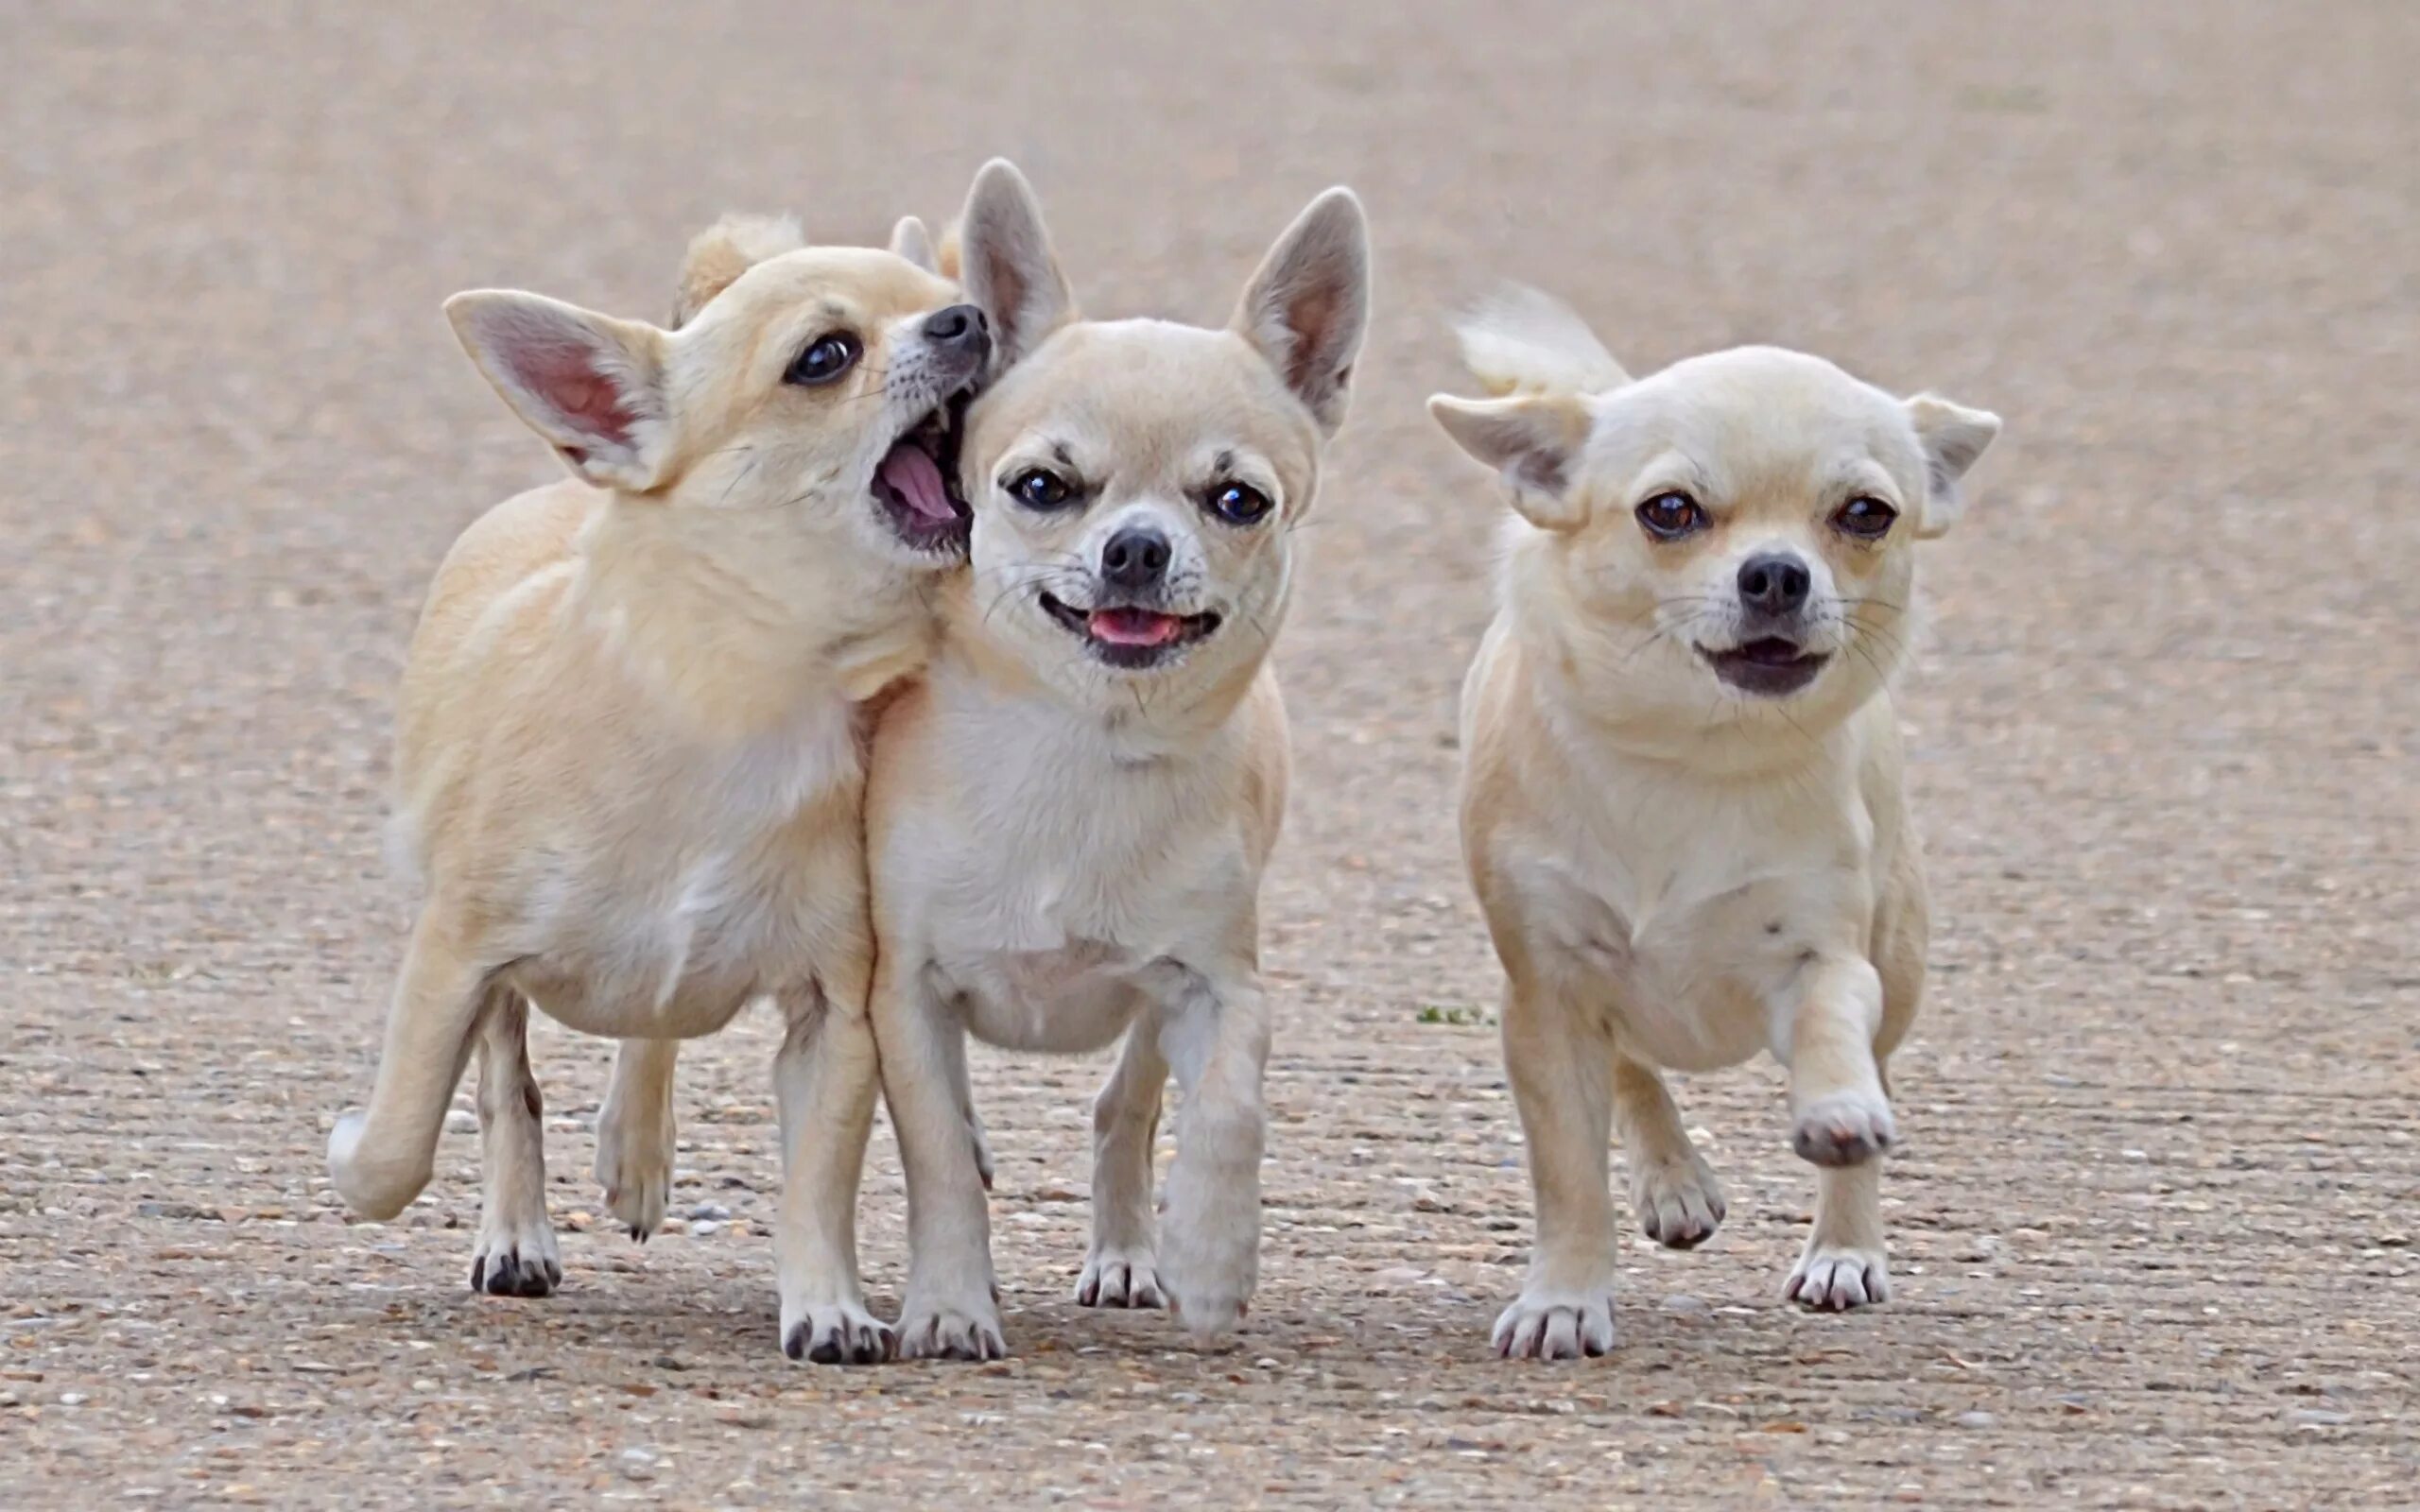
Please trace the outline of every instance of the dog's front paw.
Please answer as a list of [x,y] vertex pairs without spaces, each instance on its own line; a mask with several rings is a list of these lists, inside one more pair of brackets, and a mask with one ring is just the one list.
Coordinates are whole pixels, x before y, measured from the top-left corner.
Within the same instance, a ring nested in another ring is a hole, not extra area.
[[1154,1254],[1148,1248],[1096,1247],[1087,1257],[1074,1294],[1078,1304],[1090,1307],[1142,1309],[1164,1308],[1167,1304],[1159,1280]]
[[1886,1302],[1892,1295],[1886,1257],[1881,1250],[1826,1246],[1810,1245],[1791,1273],[1785,1288],[1785,1297],[1816,1311],[1843,1312]]
[[1712,1235],[1727,1213],[1725,1198],[1712,1170],[1703,1158],[1691,1151],[1685,1160],[1633,1168],[1632,1200],[1644,1234],[1663,1246],[1679,1249],[1693,1248]]
[[498,1297],[544,1297],[552,1294],[561,1282],[562,1274],[557,1240],[549,1223],[542,1215],[517,1223],[505,1222],[491,1214],[484,1218],[471,1271],[472,1290]]
[[934,1359],[975,1362],[1003,1359],[1008,1354],[996,1307],[989,1295],[941,1297],[920,1295],[912,1288],[897,1327],[896,1351],[901,1359]]
[[1610,1351],[1615,1342],[1611,1289],[1567,1290],[1532,1286],[1500,1314],[1493,1332],[1493,1345],[1500,1358],[1549,1361],[1599,1356]]
[[1224,1216],[1226,1209],[1211,1214],[1180,1212],[1172,1196],[1167,1226],[1161,1245],[1166,1257],[1157,1276],[1168,1309],[1201,1345],[1222,1342],[1244,1319],[1256,1286],[1258,1252],[1257,1203],[1249,1211]]
[[880,1363],[891,1359],[897,1343],[893,1331],[856,1302],[837,1301],[815,1304],[785,1304],[782,1310],[782,1337],[784,1353],[791,1360],[822,1365],[861,1365]]
[[1895,1123],[1888,1103],[1869,1092],[1841,1092],[1815,1100],[1799,1114],[1793,1132],[1793,1147],[1800,1157],[1817,1165],[1837,1167],[1859,1164],[1888,1150],[1896,1141]]
[[595,1175],[603,1191],[605,1206],[638,1242],[644,1243],[660,1228],[666,1216],[673,1179],[674,1152],[672,1132],[647,1120],[616,1118],[610,1111],[599,1123]]

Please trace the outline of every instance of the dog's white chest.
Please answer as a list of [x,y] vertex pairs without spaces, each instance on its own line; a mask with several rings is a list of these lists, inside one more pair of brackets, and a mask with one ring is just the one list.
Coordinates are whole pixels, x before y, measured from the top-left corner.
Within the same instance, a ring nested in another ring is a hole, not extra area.
[[1743,823],[1728,835],[1722,820],[1701,825],[1697,845],[1653,831],[1625,835],[1573,834],[1517,862],[1513,868],[1542,954],[1576,1005],[1603,1011],[1624,1053],[1673,1070],[1704,1071],[1737,1063],[1776,1043],[1776,1015],[1785,1011],[1793,979],[1819,952],[1861,948],[1864,886],[1859,868],[1843,863],[1854,837],[1824,825],[1785,833]]

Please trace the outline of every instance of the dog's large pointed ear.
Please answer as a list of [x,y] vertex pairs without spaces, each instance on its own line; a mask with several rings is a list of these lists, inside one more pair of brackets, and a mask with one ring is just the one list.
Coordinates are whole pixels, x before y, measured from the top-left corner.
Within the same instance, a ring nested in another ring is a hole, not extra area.
[[893,228],[889,244],[889,251],[928,272],[939,274],[940,266],[933,242],[924,222],[917,216],[910,215],[900,218]]
[[615,319],[537,295],[516,291],[483,290],[457,294],[444,304],[445,312],[469,356],[517,415],[554,447],[576,474],[601,488],[645,492],[664,484],[672,459],[673,424],[664,373],[666,333],[643,323]]
[[995,367],[1004,368],[1030,352],[1052,333],[1077,317],[1073,294],[1058,264],[1038,199],[1021,173],[1004,158],[985,163],[973,182],[956,233],[958,276],[967,299],[984,311],[991,324]]
[[1918,539],[1935,539],[1946,533],[1963,512],[1965,503],[1960,481],[1998,435],[2002,423],[1996,414],[1961,405],[1933,395],[1922,394],[1906,401],[1907,411],[1925,455],[1927,473],[1927,493],[1916,532]]
[[1429,414],[1468,455],[1503,473],[1514,509],[1544,530],[1569,531],[1586,523],[1586,503],[1574,487],[1577,470],[1594,421],[1584,401],[1569,394],[1526,395],[1475,400],[1441,394],[1428,400]]
[[1323,433],[1333,436],[1343,421],[1354,367],[1368,323],[1371,273],[1366,220],[1359,200],[1350,190],[1338,186],[1320,195],[1279,237],[1248,285],[1231,324],[1263,354],[1314,417]]
[[802,249],[805,245],[801,228],[795,217],[728,214],[693,238],[686,250],[681,271],[671,326],[675,331],[686,325],[707,303],[752,266],[773,256]]

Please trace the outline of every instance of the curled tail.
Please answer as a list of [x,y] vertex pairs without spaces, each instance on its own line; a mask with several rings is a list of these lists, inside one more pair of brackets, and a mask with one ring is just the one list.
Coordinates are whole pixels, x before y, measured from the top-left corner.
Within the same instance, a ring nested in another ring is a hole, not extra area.
[[1526,285],[1507,284],[1472,307],[1453,322],[1463,360],[1489,396],[1597,393],[1628,384],[1630,377],[1575,311],[1550,296]]

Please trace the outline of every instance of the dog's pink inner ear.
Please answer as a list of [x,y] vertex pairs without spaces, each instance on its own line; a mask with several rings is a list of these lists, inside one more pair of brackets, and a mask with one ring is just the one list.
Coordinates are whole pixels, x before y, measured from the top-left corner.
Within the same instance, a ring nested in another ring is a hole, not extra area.
[[1322,363],[1334,361],[1337,327],[1344,316],[1344,301],[1339,290],[1330,285],[1317,285],[1295,293],[1285,304],[1284,327],[1292,335],[1285,374],[1288,387],[1298,393],[1322,392],[1349,384],[1351,369],[1349,362],[1332,373],[1316,370]]
[[599,369],[596,352],[578,345],[556,342],[539,342],[518,353],[515,364],[521,382],[556,410],[572,429],[622,447],[631,444],[638,418],[628,403],[621,384]]

